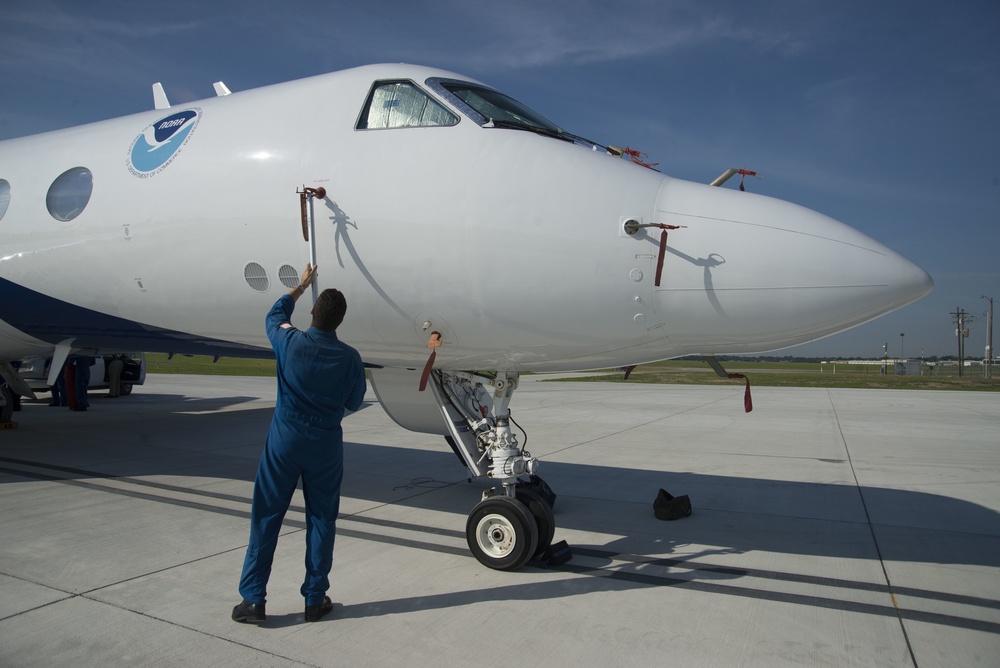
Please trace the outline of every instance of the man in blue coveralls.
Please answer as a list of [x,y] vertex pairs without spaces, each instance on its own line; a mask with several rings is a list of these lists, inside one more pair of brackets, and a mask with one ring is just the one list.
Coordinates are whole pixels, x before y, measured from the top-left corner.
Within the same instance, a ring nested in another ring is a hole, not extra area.
[[315,622],[333,609],[328,590],[343,473],[343,444],[341,423],[345,410],[359,410],[366,390],[364,368],[358,351],[338,340],[335,331],[346,313],[346,301],[342,293],[334,289],[323,290],[312,309],[312,326],[303,333],[289,323],[296,301],[314,281],[317,268],[307,265],[296,288],[279,298],[266,317],[266,331],[275,353],[277,373],[277,401],[255,480],[251,511],[251,532],[239,586],[243,601],[232,610],[233,621],[258,623],[265,620],[266,589],[281,524],[300,476],[306,509],[306,576],[300,590],[305,600],[305,621]]

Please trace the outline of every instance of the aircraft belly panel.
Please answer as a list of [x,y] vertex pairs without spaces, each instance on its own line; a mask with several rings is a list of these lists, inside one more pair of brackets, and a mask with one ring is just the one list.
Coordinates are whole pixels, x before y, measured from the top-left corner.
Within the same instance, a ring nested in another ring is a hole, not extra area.
[[0,356],[4,359],[14,359],[42,353],[51,349],[52,345],[34,337],[29,336],[4,321],[0,320]]
[[274,356],[270,348],[217,339],[193,332],[172,330],[122,318],[86,308],[33,291],[0,278],[0,299],[8,304],[5,315],[7,322],[22,332],[52,345],[67,338],[74,338],[74,347],[115,350],[134,350],[152,352],[170,352],[188,354],[225,355],[266,358]]

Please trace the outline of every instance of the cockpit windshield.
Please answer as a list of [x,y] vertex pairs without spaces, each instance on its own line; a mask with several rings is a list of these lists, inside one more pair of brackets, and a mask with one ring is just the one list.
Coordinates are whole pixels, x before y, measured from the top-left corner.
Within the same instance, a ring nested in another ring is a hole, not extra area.
[[496,90],[462,82],[442,82],[441,86],[486,119],[486,123],[490,121],[520,125],[543,130],[556,134],[562,133],[559,127],[516,100]]
[[501,128],[527,131],[593,148],[601,145],[563,130],[558,126],[511,97],[494,89],[470,82],[435,77],[427,80],[427,85],[465,115],[484,128]]

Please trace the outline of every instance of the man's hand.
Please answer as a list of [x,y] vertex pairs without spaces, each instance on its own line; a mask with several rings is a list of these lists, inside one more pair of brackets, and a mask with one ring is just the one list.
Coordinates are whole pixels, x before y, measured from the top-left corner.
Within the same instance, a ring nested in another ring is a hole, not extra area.
[[300,284],[303,288],[307,288],[314,282],[318,266],[314,267],[308,262],[301,275]]
[[307,263],[306,267],[303,271],[300,278],[300,283],[288,293],[294,300],[298,299],[315,280],[315,278],[318,266],[312,266],[311,263]]

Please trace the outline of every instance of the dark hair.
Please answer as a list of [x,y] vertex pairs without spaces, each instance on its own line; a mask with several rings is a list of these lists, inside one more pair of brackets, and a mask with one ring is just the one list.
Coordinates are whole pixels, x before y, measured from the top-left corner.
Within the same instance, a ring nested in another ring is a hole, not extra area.
[[313,315],[312,326],[325,331],[334,332],[343,320],[347,309],[346,298],[339,290],[331,288],[321,291],[313,308]]

